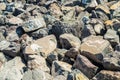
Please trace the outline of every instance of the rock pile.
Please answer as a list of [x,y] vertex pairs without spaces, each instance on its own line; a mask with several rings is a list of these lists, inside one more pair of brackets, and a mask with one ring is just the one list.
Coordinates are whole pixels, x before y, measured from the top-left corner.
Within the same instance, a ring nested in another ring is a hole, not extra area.
[[0,0],[0,80],[120,80],[120,23],[120,0]]

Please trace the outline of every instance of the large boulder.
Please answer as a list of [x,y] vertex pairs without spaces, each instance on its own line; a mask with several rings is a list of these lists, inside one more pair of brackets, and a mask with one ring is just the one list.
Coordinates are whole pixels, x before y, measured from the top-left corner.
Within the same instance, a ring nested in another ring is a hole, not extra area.
[[76,60],[73,66],[74,67],[78,69],[89,78],[92,79],[90,78],[94,77],[98,69],[98,67],[94,65],[85,57],[81,55],[78,55]]
[[21,80],[23,76],[25,67],[25,65],[21,59],[20,57],[15,57],[15,58],[9,61],[3,65],[0,71],[0,79],[3,80],[7,80],[5,79],[10,80]]
[[81,43],[80,51],[81,49],[81,54],[85,56],[94,62],[100,63],[101,65],[103,58],[105,53],[106,54],[112,52],[113,52],[113,50],[109,42],[109,41],[103,39],[102,37],[98,36],[89,36],[88,38],[84,39],[82,45]]

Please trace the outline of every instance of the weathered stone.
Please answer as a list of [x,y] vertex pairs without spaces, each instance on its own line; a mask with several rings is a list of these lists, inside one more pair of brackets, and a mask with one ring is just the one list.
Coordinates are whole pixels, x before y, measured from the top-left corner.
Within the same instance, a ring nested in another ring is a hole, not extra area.
[[2,41],[0,43],[0,50],[7,55],[13,57],[17,56],[20,51],[20,44],[14,42]]
[[61,61],[54,61],[52,65],[52,69],[51,72],[52,76],[56,76],[61,75],[67,76],[70,71],[71,73],[71,68],[73,67],[69,64]]
[[47,66],[45,58],[41,57],[43,56],[35,55],[29,55],[28,58],[28,63],[27,61],[28,68],[33,69],[38,69],[49,73],[50,71],[49,67]]
[[120,72],[114,71],[109,71],[103,70],[99,72],[92,80],[102,80],[100,79],[105,80],[120,80]]
[[87,38],[86,37],[86,41],[85,39],[84,41],[81,45],[80,51],[81,49],[81,54],[92,60],[96,62],[101,63],[102,59],[103,61],[104,54],[105,54],[109,53],[113,51],[111,46],[109,42],[108,41],[103,39],[102,37],[96,36],[91,36]]
[[7,62],[6,56],[1,52],[0,53],[0,70],[2,66],[5,62]]
[[42,16],[37,17],[39,18],[34,18],[27,21],[22,25],[22,29],[23,28],[25,32],[28,32],[36,30],[41,28],[45,28],[46,26],[46,24]]
[[98,67],[94,65],[85,57],[81,55],[78,55],[76,60],[73,66],[78,69],[83,73],[89,78],[92,79],[90,78],[94,77],[97,71]]
[[103,63],[103,67],[108,70],[119,70],[120,72],[120,56],[119,52],[115,52],[113,53],[109,53],[105,55],[104,54]]
[[0,10],[6,10],[6,4],[4,3],[0,3],[0,7],[1,5]]
[[0,71],[0,79],[3,80],[7,80],[5,79],[10,80],[21,80],[23,76],[24,72],[25,65],[22,61],[20,57],[15,57],[15,58],[9,61],[3,65],[1,70]]
[[38,39],[44,37],[48,35],[47,29],[45,27],[44,29],[40,29],[36,31],[31,33],[30,35],[35,39]]
[[51,15],[52,15],[59,19],[60,17],[61,15],[62,17],[62,13],[60,9],[60,8],[57,3],[52,3],[52,5],[51,3],[49,7],[50,11]]
[[11,41],[11,42],[14,41],[19,41],[19,37],[15,30],[14,30],[10,32],[9,32],[6,38],[6,40]]
[[6,40],[5,39],[5,38],[2,32],[0,32],[0,41]]
[[85,25],[81,32],[81,38],[83,39],[91,35],[96,35],[95,30],[94,32],[93,26],[88,24],[89,25]]
[[0,23],[1,25],[5,25],[7,22],[7,18],[4,16],[0,15]]
[[114,10],[118,8],[119,6],[120,8],[120,1],[118,1],[118,2],[114,4],[111,6],[110,7],[111,10]]
[[59,75],[57,76],[52,80],[67,80],[65,76],[61,75]]
[[12,17],[14,18],[10,18],[8,21],[9,24],[13,24],[14,25],[18,24],[18,25],[23,23],[23,20],[17,17]]
[[68,76],[67,80],[89,80],[80,70],[76,69],[74,69]]
[[80,24],[78,22],[74,21],[69,21],[63,22],[59,21],[55,21],[52,25],[52,29],[49,30],[49,34],[50,33],[55,35],[58,40],[59,38],[59,37],[61,34],[68,33],[72,34],[80,38],[81,28]]
[[74,60],[79,53],[79,49],[75,48],[71,48],[64,54],[67,56],[71,58],[74,58]]
[[64,34],[60,36],[60,42],[62,46],[62,48],[68,49],[73,48],[79,48],[81,43],[81,41],[79,40],[80,39],[71,34]]
[[105,35],[104,36],[105,39],[109,40],[112,46],[114,46],[118,44],[119,42],[119,36],[118,36],[116,31],[111,29],[108,29]]
[[22,79],[23,80],[53,80],[52,76],[49,74],[41,70],[37,69],[33,70],[30,70],[26,71]]
[[103,29],[104,31],[104,26],[100,24],[96,24],[94,27],[94,29],[97,34],[101,34],[102,32]]
[[28,54],[36,54],[41,52],[46,54],[43,54],[46,56],[56,49],[57,45],[57,43],[56,39],[54,35],[50,35],[36,40],[30,45],[29,45],[25,48],[25,52],[23,53]]

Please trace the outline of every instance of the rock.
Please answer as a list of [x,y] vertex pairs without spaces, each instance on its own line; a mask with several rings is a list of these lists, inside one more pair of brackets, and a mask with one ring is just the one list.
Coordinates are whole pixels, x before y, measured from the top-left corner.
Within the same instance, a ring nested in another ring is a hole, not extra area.
[[52,76],[56,77],[54,76],[62,75],[67,76],[70,71],[71,73],[71,68],[73,67],[69,64],[61,61],[54,61],[52,65],[52,67],[51,72]]
[[39,18],[34,18],[27,21],[22,25],[22,29],[23,28],[25,32],[30,32],[41,28],[45,28],[46,26],[46,24],[43,18],[42,17],[42,16],[37,17]]
[[85,39],[87,40],[83,40],[85,41],[81,44],[80,51],[81,49],[81,54],[94,61],[98,63],[101,63],[102,59],[103,61],[104,54],[106,54],[112,52],[113,52],[113,50],[110,44],[106,39],[105,41],[102,37],[96,36],[91,36],[87,38]]
[[0,46],[0,50],[4,53],[9,56],[14,57],[18,55],[19,55],[20,49],[20,44],[14,42],[10,42],[3,40],[5,41],[1,41],[0,44],[1,48]]
[[80,70],[76,69],[74,69],[68,76],[67,80],[89,80]]
[[0,10],[6,10],[6,4],[4,3],[0,3],[0,7],[1,5]]
[[113,14],[112,18],[116,18],[116,19],[120,20],[119,16],[120,18],[120,13],[119,15],[120,11],[120,7],[119,6],[116,10],[115,8],[115,12],[114,10],[113,12],[112,16]]
[[91,26],[93,25],[88,25],[90,24],[86,25],[85,25],[81,32],[81,38],[83,39],[91,35],[96,35],[96,34],[93,27]]
[[0,23],[1,25],[5,25],[7,22],[7,18],[4,16],[0,15]]
[[49,31],[50,34],[54,34],[58,40],[60,38],[58,37],[62,34],[67,33],[72,34],[80,38],[81,28],[80,24],[78,23],[80,22],[73,21],[69,21],[63,22],[59,21],[55,21],[52,25],[52,27]]
[[8,23],[12,25],[16,25],[17,24],[18,25],[23,23],[23,20],[17,17],[13,17],[14,18],[10,18],[8,21]]
[[54,35],[51,35],[44,37],[34,41],[31,45],[28,45],[25,49],[24,53],[27,54],[36,54],[41,52],[44,53],[45,57],[46,56],[56,49],[57,45],[57,43],[56,39]]
[[79,40],[80,39],[71,34],[62,34],[60,37],[60,42],[62,46],[62,48],[68,49],[73,48],[79,48],[81,43],[81,41]]
[[74,60],[79,53],[79,50],[76,48],[70,48],[65,54],[67,57],[74,58]]
[[96,24],[94,27],[94,29],[97,34],[101,34],[102,32],[103,29],[104,31],[104,26],[100,24]]
[[11,41],[15,42],[14,41],[16,42],[19,41],[19,37],[15,30],[14,30],[10,32],[9,32],[7,36],[6,35],[6,40],[13,42]]
[[115,70],[120,71],[120,54],[116,52],[112,53],[110,53],[106,54],[104,58],[103,57],[103,61],[102,64],[103,62],[103,67],[108,70]]
[[52,5],[51,3],[49,7],[50,11],[50,14],[54,16],[59,19],[60,17],[61,15],[62,17],[62,13],[60,9],[60,8],[57,3],[52,3]]
[[120,8],[120,1],[117,2],[110,6],[111,11],[112,10],[116,10],[119,6]]
[[62,4],[66,6],[75,6],[80,5],[81,1],[82,0],[72,0],[64,1],[65,0],[61,1]]
[[0,70],[2,66],[5,62],[7,62],[6,56],[1,52],[0,53]]
[[120,73],[120,72],[114,71],[109,71],[103,70],[99,72],[92,80],[101,80],[102,77],[102,80],[120,80],[120,75],[119,77]]
[[63,75],[59,75],[57,76],[52,80],[67,80],[66,77],[63,76]]
[[58,54],[56,49],[55,51],[54,51],[47,56],[47,60],[52,66],[53,61],[58,60]]
[[32,39],[38,39],[44,37],[48,35],[47,29],[45,27],[44,29],[40,29],[34,32],[33,31],[30,35],[34,38]]
[[92,79],[90,78],[94,77],[98,69],[98,67],[94,65],[85,57],[81,55],[78,55],[76,60],[73,66],[74,67],[78,69],[89,78]]
[[4,64],[1,70],[0,71],[0,79],[3,80],[7,80],[5,79],[10,80],[21,80],[23,76],[24,72],[25,65],[22,61],[20,57],[15,57],[15,58],[11,60]]
[[111,29],[108,29],[105,35],[104,36],[105,39],[110,41],[111,45],[114,46],[118,44],[119,42],[119,36],[118,36],[116,31]]
[[29,55],[28,58],[28,63],[27,61],[28,68],[33,69],[33,70],[36,69],[42,70],[42,71],[50,73],[50,70],[46,63],[46,62],[45,58],[42,57],[38,55]]
[[45,72],[38,69],[34,69],[36,70],[30,70],[26,71],[22,79],[23,80],[53,80],[51,75]]
[[6,40],[5,39],[5,38],[2,32],[0,32],[0,41]]

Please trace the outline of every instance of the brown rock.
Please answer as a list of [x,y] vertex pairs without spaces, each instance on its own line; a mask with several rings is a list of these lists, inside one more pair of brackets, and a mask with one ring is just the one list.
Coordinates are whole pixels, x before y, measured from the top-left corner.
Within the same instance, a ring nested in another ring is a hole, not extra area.
[[72,71],[71,70],[72,66],[70,64],[60,61],[54,61],[52,65],[52,69],[51,72],[52,76],[64,75],[68,75],[63,73],[67,73]]
[[30,45],[28,45],[25,49],[25,54],[36,54],[40,52],[45,53],[45,55],[48,55],[49,54],[56,49],[57,45],[57,43],[56,39],[54,35],[50,35],[36,40]]
[[114,10],[118,8],[119,6],[120,8],[120,1],[118,1],[118,2],[114,4],[111,6],[110,7],[111,10]]
[[42,57],[38,55],[29,55],[28,58],[29,56],[28,62],[29,63],[27,63],[29,68],[32,69],[38,69],[49,73],[50,71],[50,70],[47,66],[45,58]]
[[120,72],[114,71],[109,71],[103,70],[99,72],[92,80],[102,80],[100,79],[105,80],[120,80]]
[[108,41],[103,39],[102,37],[96,36],[91,36],[83,40],[84,41],[81,45],[80,50],[81,48],[81,54],[92,60],[96,62],[101,63],[101,60],[103,60],[104,54],[109,53],[113,51],[111,46],[109,42]]
[[79,50],[76,48],[70,48],[70,50],[69,50],[64,54],[67,56],[71,58],[77,58],[75,57],[79,54]]
[[98,67],[97,67],[90,62],[87,58],[81,55],[78,55],[76,60],[73,66],[78,69],[89,78],[92,79],[90,78],[94,77],[95,73],[96,74]]

